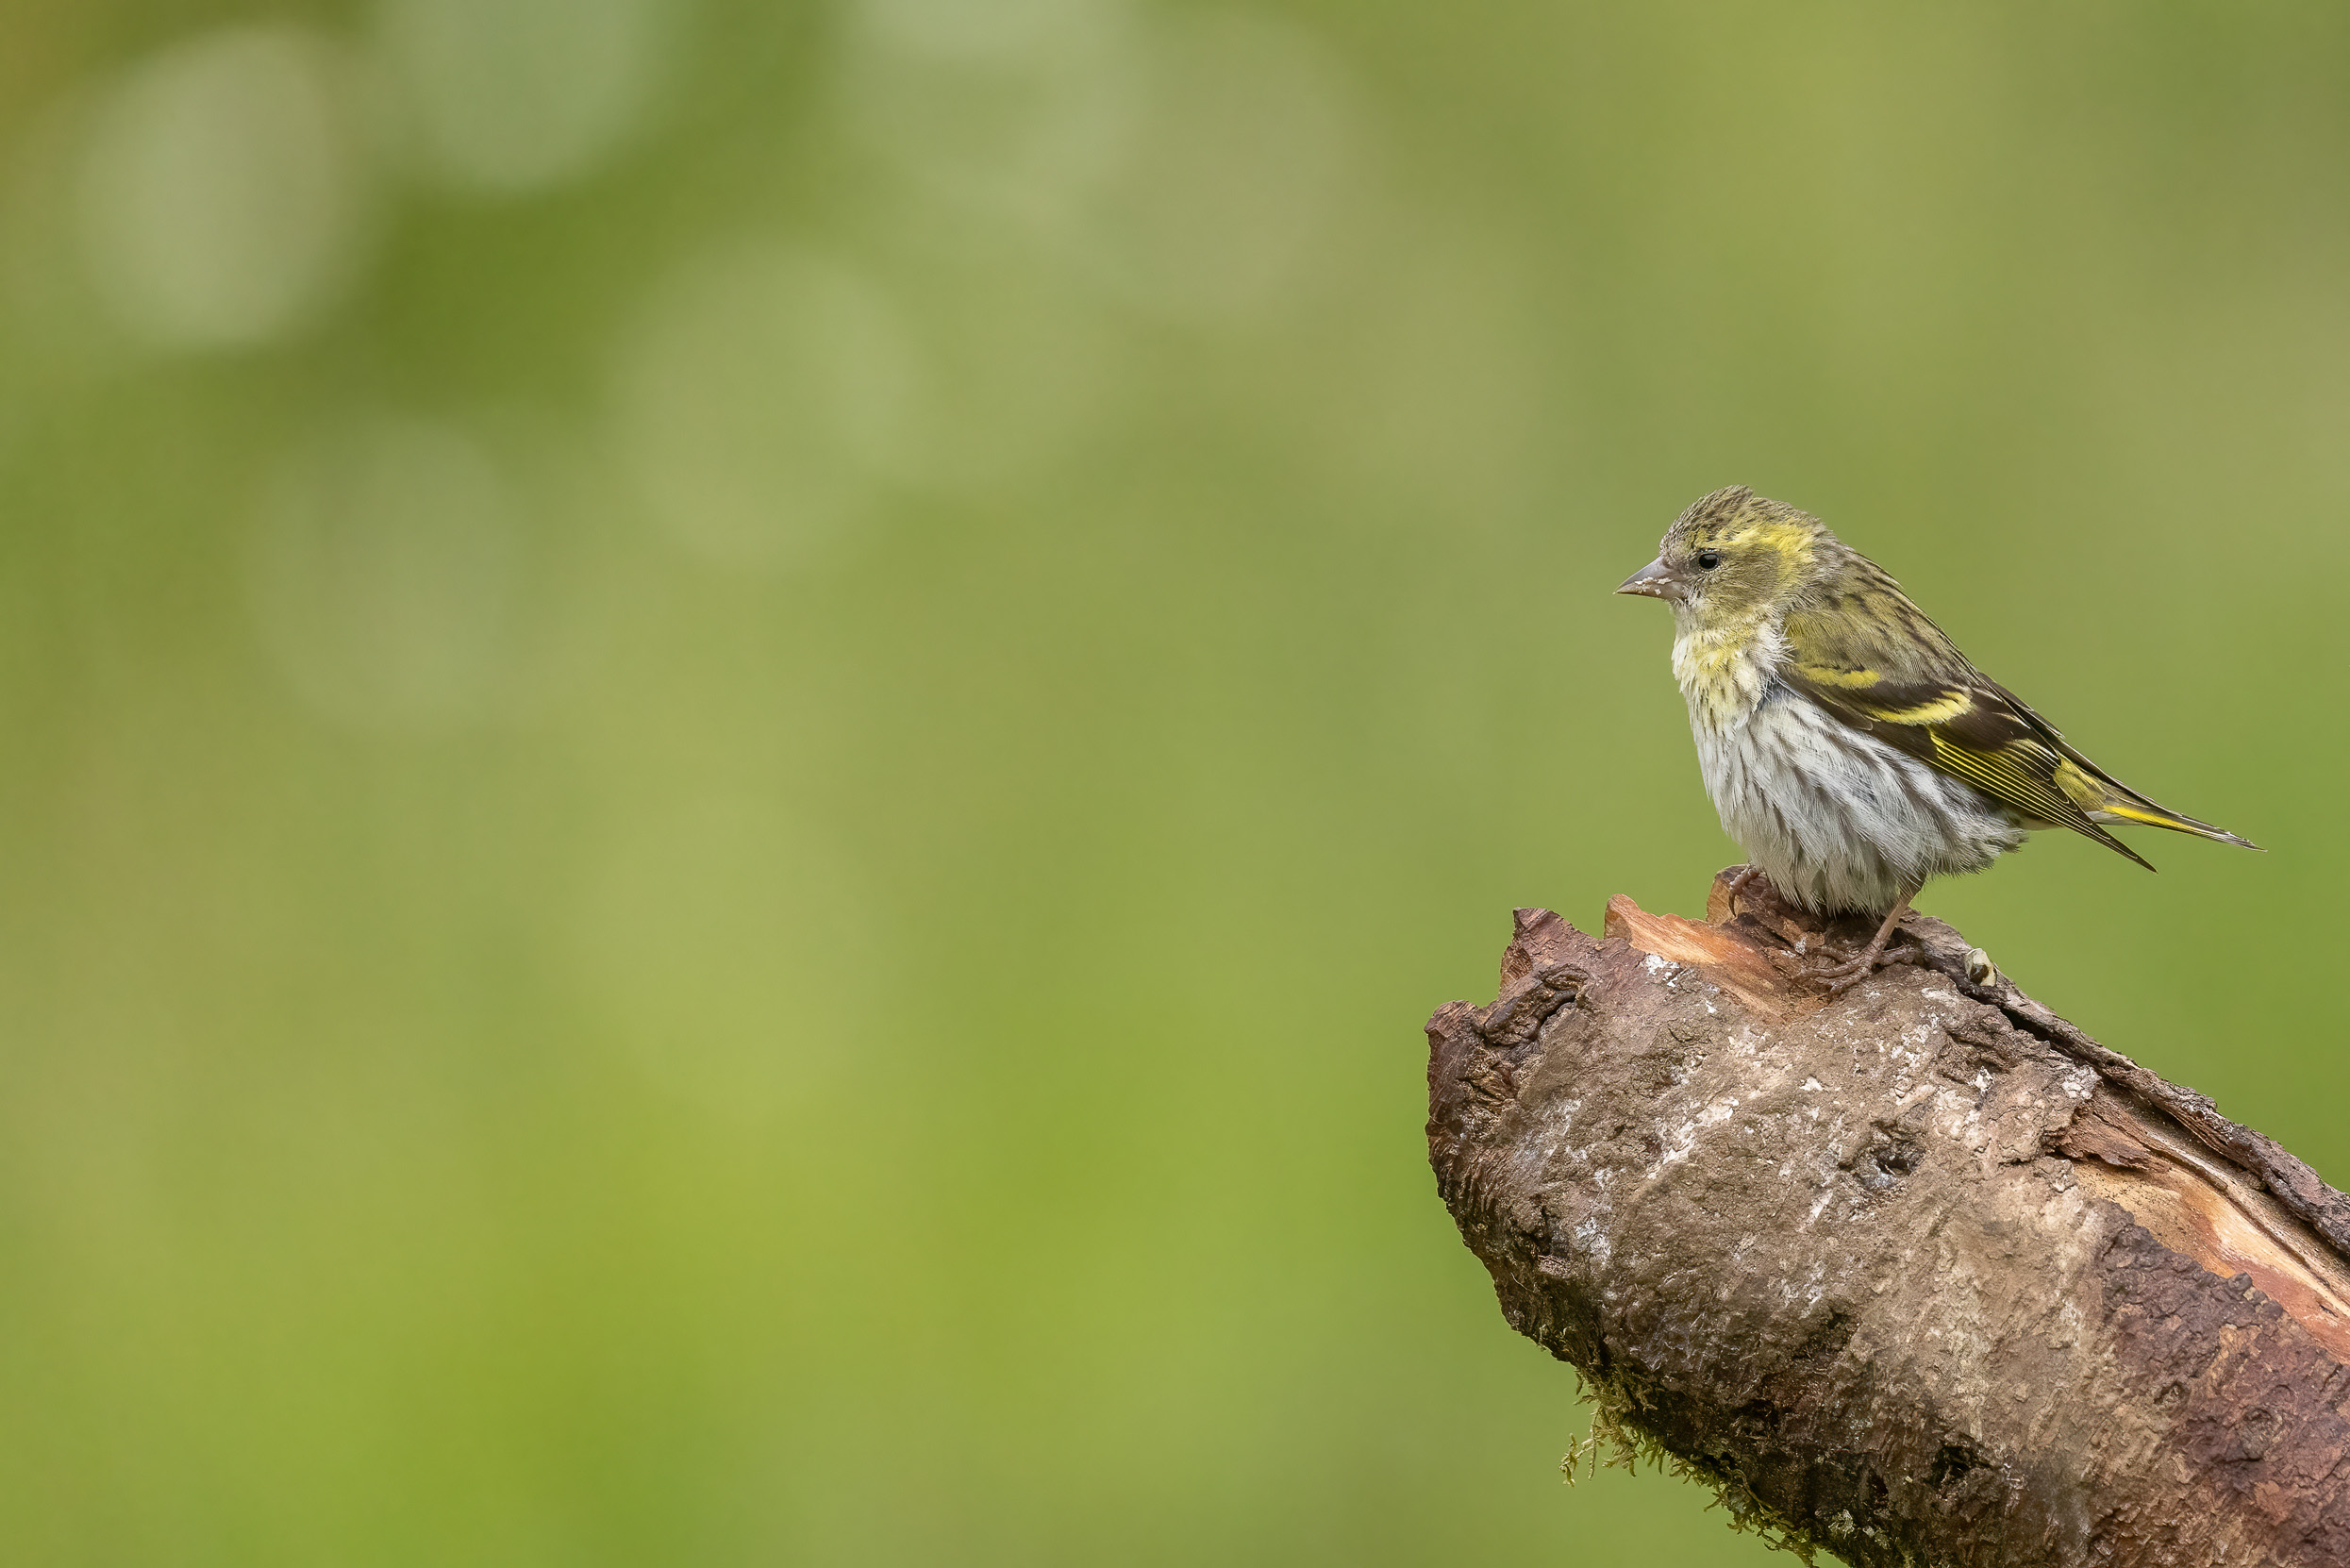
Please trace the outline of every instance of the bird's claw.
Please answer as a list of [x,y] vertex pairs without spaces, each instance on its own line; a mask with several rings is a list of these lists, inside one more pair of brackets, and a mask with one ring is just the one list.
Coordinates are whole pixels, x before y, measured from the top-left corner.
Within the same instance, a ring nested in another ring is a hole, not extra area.
[[1882,933],[1850,959],[1812,970],[1812,978],[1825,982],[1831,995],[1839,995],[1860,983],[1885,965],[1904,942],[1915,943],[1916,939],[1904,928]]
[[1756,915],[1769,925],[1798,913],[1760,866],[1749,863],[1739,868],[1721,886],[1722,907],[1727,916],[1734,917],[1742,912]]
[[1751,884],[1764,879],[1765,876],[1760,866],[1751,863],[1741,866],[1731,876],[1724,890],[1725,899],[1734,909],[1735,901]]
[[1839,996],[1858,985],[1875,972],[1876,965],[1873,962],[1867,969],[1856,969],[1841,965],[1835,971],[1824,972],[1821,977],[1825,980],[1825,988],[1831,996]]

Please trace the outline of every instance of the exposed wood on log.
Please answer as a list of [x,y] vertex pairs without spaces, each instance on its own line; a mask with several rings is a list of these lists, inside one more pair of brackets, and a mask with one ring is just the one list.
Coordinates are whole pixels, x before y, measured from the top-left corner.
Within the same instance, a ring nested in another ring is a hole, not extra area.
[[2350,1202],[2288,1152],[2032,1003],[1948,926],[1912,916],[1907,959],[1837,998],[1805,977],[1797,954],[1866,933],[1825,929],[1756,890],[1729,909],[1718,879],[1705,924],[1610,902],[1601,941],[1542,910],[1520,910],[1493,1005],[1449,1004],[1431,1019],[1429,1143],[1441,1191],[1513,1326],[1579,1369],[1612,1433],[1673,1457],[1721,1491],[1737,1519],[1861,1566],[2205,1568],[2211,1563],[2350,1566]]

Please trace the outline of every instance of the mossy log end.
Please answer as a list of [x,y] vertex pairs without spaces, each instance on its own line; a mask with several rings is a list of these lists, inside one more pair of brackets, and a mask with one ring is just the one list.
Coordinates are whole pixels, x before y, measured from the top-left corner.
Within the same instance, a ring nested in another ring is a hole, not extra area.
[[1805,977],[1801,954],[1866,935],[1792,911],[1757,883],[1730,908],[1725,873],[1702,925],[1612,900],[1599,940],[1540,909],[1520,910],[1493,1005],[1448,1004],[1431,1021],[1429,1150],[1442,1197],[1493,1282],[1508,1323],[1577,1368],[1601,1407],[1600,1430],[1624,1447],[1671,1459],[1720,1490],[1738,1522],[1865,1568],[2181,1568],[2350,1565],[2350,1202],[2289,1153],[2031,1002],[1947,925],[1913,915],[1906,959],[1839,996]]

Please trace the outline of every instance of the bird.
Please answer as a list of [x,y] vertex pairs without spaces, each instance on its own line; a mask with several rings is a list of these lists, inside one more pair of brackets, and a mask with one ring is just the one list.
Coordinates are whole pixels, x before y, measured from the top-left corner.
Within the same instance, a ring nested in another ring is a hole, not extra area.
[[1882,916],[1872,940],[1849,959],[1818,971],[1839,992],[1877,969],[1901,918],[1929,877],[1980,872],[2036,830],[2064,826],[2155,870],[2107,828],[2142,824],[2256,850],[2249,839],[2156,804],[2097,766],[2020,697],[1981,673],[1877,564],[1844,543],[1818,517],[1732,485],[1693,502],[1664,533],[1658,556],[1615,591],[1666,600],[1675,615],[1672,668],[1687,705],[1705,785],[1725,830],[1748,858],[1731,891],[1759,875],[1785,901],[1812,913]]

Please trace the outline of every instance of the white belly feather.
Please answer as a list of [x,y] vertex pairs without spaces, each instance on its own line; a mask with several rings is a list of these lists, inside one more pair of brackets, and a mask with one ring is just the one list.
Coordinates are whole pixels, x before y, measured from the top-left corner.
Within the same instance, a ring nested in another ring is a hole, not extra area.
[[1811,909],[1882,911],[1930,876],[1980,871],[2027,837],[2012,816],[1964,783],[1936,772],[1893,746],[1848,726],[1765,675],[1761,659],[1733,659],[1703,671],[1676,648],[1676,674],[1681,674],[1706,786],[1726,831],[1782,894]]

